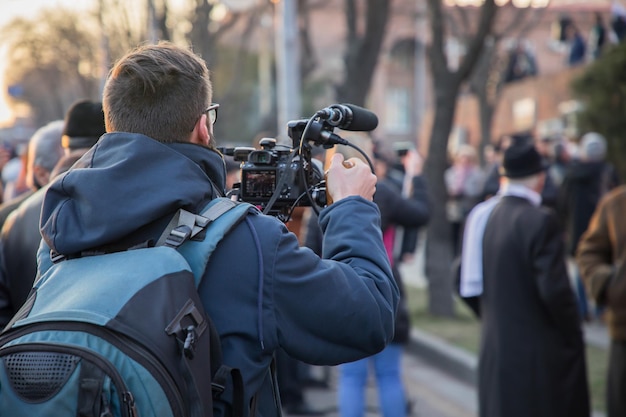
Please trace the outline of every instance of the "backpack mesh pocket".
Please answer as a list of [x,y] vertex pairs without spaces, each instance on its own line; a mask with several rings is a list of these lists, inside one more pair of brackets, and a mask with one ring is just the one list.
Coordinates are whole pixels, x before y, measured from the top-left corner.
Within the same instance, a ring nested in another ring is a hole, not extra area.
[[64,385],[75,369],[80,358],[74,355],[51,352],[25,352],[6,355],[4,359],[4,365],[13,390],[24,399],[33,402],[39,402],[47,400],[55,395]]

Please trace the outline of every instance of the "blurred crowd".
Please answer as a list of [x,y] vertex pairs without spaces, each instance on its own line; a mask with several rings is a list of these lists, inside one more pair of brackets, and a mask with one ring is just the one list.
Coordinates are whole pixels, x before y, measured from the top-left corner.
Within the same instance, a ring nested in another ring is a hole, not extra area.
[[[541,190],[541,205],[557,212],[564,249],[562,256],[568,266],[568,275],[576,298],[580,322],[604,322],[605,308],[588,295],[576,258],[580,240],[586,231],[601,200],[621,183],[617,171],[607,159],[607,141],[600,133],[586,132],[577,137],[569,137],[564,134],[538,136],[530,132],[522,132],[501,137],[481,150],[472,144],[464,143],[450,148],[449,164],[444,177],[448,197],[444,211],[450,224],[451,250],[459,259],[464,249],[463,242],[467,219],[474,207],[501,194],[504,158],[507,150],[513,147],[530,146],[537,151],[546,174]],[[415,252],[420,229],[428,224],[431,207],[428,195],[428,186],[422,175],[423,158],[412,144],[397,144],[394,148],[368,137],[351,138],[351,142],[359,144],[364,154],[348,153],[345,157],[360,157],[369,162],[380,178],[374,200],[381,212],[381,229],[395,277],[403,295],[398,313],[396,337],[389,347],[374,357],[339,367],[338,404],[341,417],[359,417],[363,415],[365,404],[363,397],[370,367],[378,383],[382,411],[385,417],[402,417],[412,409],[412,401],[403,387],[400,360],[410,325],[399,264],[410,261]],[[25,285],[12,285],[12,304],[5,313],[6,318],[11,316],[27,296],[36,266],[34,259],[38,237],[36,218],[40,209],[42,193],[50,179],[69,168],[104,132],[101,104],[85,100],[78,102],[68,111],[66,119],[55,121],[38,129],[25,147],[17,152],[0,149],[3,194],[0,209],[0,267],[3,275],[16,277]],[[306,364],[297,361],[282,353],[277,356],[278,379],[284,411],[293,415],[319,415],[327,412],[306,402],[304,391],[311,386],[329,388],[328,375],[315,377]],[[314,210],[308,207],[297,209],[287,227],[299,236],[300,243],[321,254],[322,239]],[[240,179],[239,164],[226,156],[228,188],[236,187]],[[313,158],[322,169],[328,156],[319,147]],[[33,256],[24,256],[30,250]],[[13,265],[18,258],[21,264]]]
[[[547,167],[547,177],[541,194],[542,204],[555,210],[560,220],[564,239],[567,250],[565,255],[571,268],[576,269],[573,259],[580,237],[587,228],[592,215],[602,196],[621,183],[616,169],[607,159],[607,142],[603,136],[595,132],[588,132],[576,137],[568,137],[564,133],[538,137],[528,132],[518,134],[504,135],[497,140],[495,144],[486,146],[483,153],[483,165],[479,161],[477,148],[468,144],[462,144],[450,152],[450,165],[445,174],[448,197],[446,208],[448,220],[450,221],[454,252],[458,255],[461,245],[463,227],[469,213],[475,205],[497,194],[500,184],[500,168],[505,150],[513,144],[530,143],[537,149]],[[588,321],[598,318],[602,311],[595,308],[588,301],[577,273],[571,279],[578,289],[580,313],[583,320]]]

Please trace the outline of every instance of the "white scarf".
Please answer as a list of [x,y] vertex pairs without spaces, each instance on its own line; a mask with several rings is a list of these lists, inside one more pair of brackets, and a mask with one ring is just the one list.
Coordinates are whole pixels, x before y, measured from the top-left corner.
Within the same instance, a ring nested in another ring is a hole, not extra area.
[[472,209],[467,218],[463,238],[460,286],[460,292],[461,296],[466,297],[478,296],[482,294],[483,288],[483,276],[482,247],[484,232],[489,216],[496,205],[500,200],[502,196],[515,196],[527,199],[535,206],[541,205],[541,196],[534,191],[524,186],[516,184],[505,184],[499,192],[493,197],[477,205]]

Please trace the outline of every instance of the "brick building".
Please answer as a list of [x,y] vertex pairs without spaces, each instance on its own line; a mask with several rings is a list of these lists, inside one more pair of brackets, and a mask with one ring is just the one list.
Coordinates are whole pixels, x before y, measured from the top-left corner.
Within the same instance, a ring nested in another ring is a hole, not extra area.
[[[492,129],[492,137],[516,131],[556,126],[562,117],[561,109],[572,99],[569,90],[569,81],[582,68],[569,68],[566,61],[567,47],[555,40],[554,30],[559,19],[566,15],[574,22],[586,41],[595,21],[595,14],[599,12],[607,26],[609,22],[611,0],[552,0],[546,8],[522,9],[507,5],[499,10],[496,29],[506,34],[499,44],[500,54],[505,54],[512,41],[522,39],[535,57],[538,69],[538,75],[507,84],[503,89],[497,106]],[[432,116],[430,75],[424,52],[424,45],[428,43],[429,30],[425,12],[413,1],[395,1],[393,7],[387,33],[368,100],[367,106],[378,114],[380,120],[379,127],[374,133],[390,142],[407,141],[415,142],[422,150],[428,140],[429,123]],[[345,38],[342,5],[338,2],[327,2],[325,6],[312,10],[311,30],[315,39],[316,52],[323,61],[315,76],[327,80],[335,80],[342,71],[342,52],[336,40]],[[464,90],[459,98],[454,131],[463,133],[460,140],[478,143],[480,135],[478,109],[475,97]],[[463,32],[448,40],[447,49],[450,65],[454,66],[457,59],[463,54],[462,41]],[[466,7],[467,16],[477,22],[477,8]],[[520,30],[506,30],[518,20],[525,20]],[[329,91],[325,101],[332,100],[332,92]]]

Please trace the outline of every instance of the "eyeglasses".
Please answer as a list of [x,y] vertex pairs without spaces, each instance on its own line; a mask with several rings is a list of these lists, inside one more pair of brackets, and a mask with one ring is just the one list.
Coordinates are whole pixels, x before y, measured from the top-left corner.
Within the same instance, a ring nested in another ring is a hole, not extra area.
[[220,105],[217,103],[213,103],[202,113],[206,113],[209,120],[210,120],[211,124],[215,124],[218,114],[218,110]]

